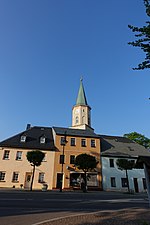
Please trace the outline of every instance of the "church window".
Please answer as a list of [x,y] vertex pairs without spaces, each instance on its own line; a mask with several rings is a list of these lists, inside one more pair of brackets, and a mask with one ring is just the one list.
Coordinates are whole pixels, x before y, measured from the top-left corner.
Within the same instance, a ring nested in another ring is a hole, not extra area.
[[75,121],[76,125],[77,124],[79,123],[79,118],[80,117],[76,116]]

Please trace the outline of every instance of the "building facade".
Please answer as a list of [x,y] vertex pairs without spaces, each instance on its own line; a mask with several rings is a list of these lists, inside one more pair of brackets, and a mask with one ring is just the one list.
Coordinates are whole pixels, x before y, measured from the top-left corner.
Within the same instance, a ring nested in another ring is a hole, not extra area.
[[[32,170],[33,169],[26,157],[28,151],[39,150],[45,153],[45,157],[41,165],[36,168],[33,186],[34,189],[41,189],[43,184],[47,184],[49,189],[58,189],[62,186],[63,189],[71,188],[75,186],[80,187],[80,182],[83,176],[83,172],[74,167],[75,157],[80,154],[85,153],[95,156],[98,163],[94,171],[88,172],[88,186],[91,188],[102,189],[101,163],[100,156],[100,141],[99,136],[94,133],[94,130],[91,126],[91,116],[90,112],[91,108],[87,103],[83,84],[81,79],[76,104],[72,110],[72,127],[68,128],[56,127],[32,127],[28,124],[26,130],[16,135],[5,140],[0,143],[0,187],[12,187],[29,189],[31,184]],[[65,135],[66,141],[67,142],[63,143]]]
[[[124,137],[112,136],[100,135],[101,141],[101,153],[103,181],[102,180],[103,186],[103,190],[108,191],[120,191],[124,192],[129,190],[128,189],[127,180],[125,170],[119,170],[117,165],[116,163],[117,159],[124,159],[131,160],[135,162],[136,162],[139,156],[150,156],[150,154],[148,150],[147,150],[142,146]],[[145,192],[146,190],[146,183],[144,169],[133,169],[128,171],[129,188],[131,192]]]
[[[150,152],[140,145],[124,137],[100,135],[96,134],[91,126],[91,107],[88,105],[82,81],[81,78],[76,103],[72,109],[72,125],[70,128],[56,127],[40,127],[28,125],[26,129],[22,132],[1,142],[0,143],[0,187],[17,188],[22,188],[29,189],[31,184],[31,180],[33,168],[27,160],[26,156],[28,151],[39,150],[45,153],[45,156],[40,166],[36,167],[34,180],[33,189],[41,189],[43,184],[47,184],[49,189],[61,189],[80,188],[82,177],[83,179],[83,171],[78,170],[75,166],[75,158],[80,154],[84,153],[92,155],[97,159],[97,167],[93,170],[88,172],[88,179],[87,184],[89,188],[98,190],[125,191],[127,190],[127,182],[125,172],[118,169],[116,162],[118,158],[122,158],[136,161],[139,156],[150,157]],[[142,192],[146,190],[145,175],[143,169],[134,169],[128,172],[130,189],[134,192]]]

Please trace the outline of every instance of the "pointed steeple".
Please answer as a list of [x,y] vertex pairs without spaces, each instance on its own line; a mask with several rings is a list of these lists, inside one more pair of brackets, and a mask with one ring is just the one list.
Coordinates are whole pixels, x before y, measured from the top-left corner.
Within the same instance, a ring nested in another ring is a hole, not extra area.
[[85,93],[82,81],[84,80],[81,77],[80,81],[80,85],[78,93],[78,96],[76,101],[76,105],[73,106],[72,111],[72,127],[70,128],[81,129],[87,129],[93,132],[94,130],[91,126],[91,115],[90,110],[91,112],[91,107],[89,106],[87,102]]
[[76,105],[86,105],[87,106],[88,105],[87,102],[84,89],[82,81],[83,81],[82,77],[80,80],[80,85],[78,93],[78,96],[76,101]]

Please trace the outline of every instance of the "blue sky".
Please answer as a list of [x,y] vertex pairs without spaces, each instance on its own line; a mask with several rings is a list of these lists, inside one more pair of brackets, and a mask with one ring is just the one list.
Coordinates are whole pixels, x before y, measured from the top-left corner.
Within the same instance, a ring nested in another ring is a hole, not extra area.
[[150,71],[134,71],[131,69],[144,59],[144,54],[138,49],[128,46],[128,42],[134,40],[134,36],[128,28],[128,24],[139,26],[144,25],[147,18],[142,0],[70,0],[0,0],[0,7],[0,100],[1,104],[0,111],[0,140],[3,140],[22,131],[26,128],[26,124],[30,123],[34,126],[54,126],[69,127],[71,124],[72,106],[75,104],[81,76],[83,76],[83,82],[88,103],[92,109],[92,126],[97,134],[122,135],[134,131],[138,132],[150,137],[150,102],[148,99],[150,96]]

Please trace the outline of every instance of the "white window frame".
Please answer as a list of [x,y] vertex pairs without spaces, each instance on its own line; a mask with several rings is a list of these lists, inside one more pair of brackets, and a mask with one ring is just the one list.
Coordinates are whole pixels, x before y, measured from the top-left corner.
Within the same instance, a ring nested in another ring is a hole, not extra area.
[[82,139],[81,140],[81,147],[86,147],[86,139],[84,138]]
[[26,142],[26,135],[22,135],[20,139],[20,142]]
[[17,171],[13,172],[12,181],[13,182],[19,182],[19,172],[15,172]]
[[40,183],[44,183],[45,181],[44,182],[45,178],[45,173],[44,172],[40,172],[39,175],[38,182]]
[[17,151],[16,156],[16,160],[22,160],[22,151]]
[[70,140],[70,145],[72,146],[76,146],[76,139],[72,137]]
[[6,150],[4,151],[3,160],[9,160],[10,152],[9,150]]
[[95,139],[91,139],[91,147],[96,147],[96,144]]
[[5,171],[0,171],[0,182],[5,181],[5,177],[6,173]]
[[41,138],[40,136],[40,144],[44,144],[46,139],[43,135]]

